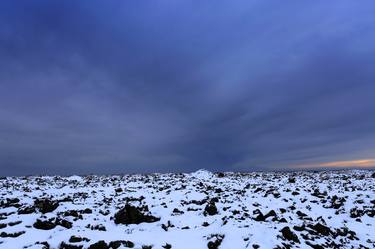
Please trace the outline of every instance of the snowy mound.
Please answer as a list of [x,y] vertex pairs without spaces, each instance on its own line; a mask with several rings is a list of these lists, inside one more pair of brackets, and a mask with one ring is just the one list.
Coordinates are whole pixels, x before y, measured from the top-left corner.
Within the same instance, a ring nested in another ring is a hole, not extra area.
[[82,177],[81,176],[73,175],[68,177],[67,176],[67,180],[72,181],[81,181],[82,179]]
[[208,180],[213,178],[214,176],[214,174],[209,171],[205,170],[206,169],[201,169],[199,170],[194,172],[189,175],[191,176],[198,179],[203,180]]

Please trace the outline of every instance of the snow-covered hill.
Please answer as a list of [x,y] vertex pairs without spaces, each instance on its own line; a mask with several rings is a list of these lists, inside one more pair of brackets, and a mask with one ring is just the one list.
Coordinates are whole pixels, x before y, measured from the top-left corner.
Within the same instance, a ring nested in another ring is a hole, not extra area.
[[370,171],[354,171],[279,173],[224,173],[216,174],[201,170],[190,174],[165,174],[106,176],[38,177],[8,177],[0,180],[0,248],[8,249],[27,248],[88,248],[92,249],[111,248],[162,248],[193,249],[292,248],[375,248],[375,174]]

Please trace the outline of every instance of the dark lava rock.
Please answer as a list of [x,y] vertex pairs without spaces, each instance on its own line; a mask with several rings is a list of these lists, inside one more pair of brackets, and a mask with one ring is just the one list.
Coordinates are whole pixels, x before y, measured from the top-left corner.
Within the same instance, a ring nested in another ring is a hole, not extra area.
[[81,237],[75,236],[74,235],[70,237],[69,242],[72,243],[76,243],[84,241],[89,242],[87,241],[91,241],[90,240],[84,237]]
[[318,223],[314,225],[310,225],[309,227],[316,231],[318,233],[326,236],[330,234],[331,232],[331,230],[326,226],[319,223]]
[[58,225],[62,226],[63,227],[68,229],[72,228],[72,222],[70,222],[66,220],[58,218],[57,220],[56,218],[55,224]]
[[349,238],[351,240],[358,239],[355,232],[350,230],[346,227],[344,227],[340,229],[336,229],[335,237],[336,236],[343,236]]
[[130,241],[120,240],[116,240],[118,241],[112,241],[109,243],[109,247],[115,249],[119,248],[120,246],[129,247],[127,248],[132,248],[134,247],[134,243]]
[[70,210],[66,211],[62,213],[61,214],[66,217],[69,216],[75,217],[76,218],[81,219],[83,218],[81,214],[76,210]]
[[168,231],[168,228],[173,227],[171,228],[175,227],[170,221],[169,219],[167,223],[168,224],[162,224],[161,226],[163,230]]
[[324,247],[320,245],[311,243],[312,242],[306,241],[306,244],[313,248],[314,249],[324,249]]
[[281,213],[285,213],[286,211],[286,209],[282,208],[279,209]]
[[209,223],[208,222],[204,222],[203,221],[202,226],[205,227],[209,226]]
[[96,226],[92,225],[89,224],[85,227],[91,229],[91,230],[106,231],[106,227],[104,225],[100,224],[94,225]]
[[219,200],[217,197],[213,197],[215,198],[211,198],[210,202],[212,203],[216,203],[220,201]]
[[44,230],[50,230],[56,227],[56,224],[53,222],[49,220],[44,221],[37,219],[35,223],[33,225],[34,228]]
[[184,214],[184,212],[176,208],[174,208],[172,212],[175,214]]
[[54,201],[47,199],[36,199],[34,203],[35,208],[37,208],[40,212],[44,214],[50,212],[54,211],[59,205],[60,204],[56,201]]
[[9,222],[8,225],[10,226],[14,226],[19,224],[23,222],[21,221],[17,221],[13,222]]
[[215,249],[219,248],[219,247],[221,243],[221,241],[219,244],[218,240],[214,240],[216,241],[212,241],[208,242],[207,247],[210,249]]
[[136,207],[126,204],[125,207],[120,210],[115,214],[114,218],[114,222],[117,224],[139,224],[144,222],[149,223],[156,222],[160,220],[160,218],[152,216],[153,215],[147,215],[141,212],[141,210]]
[[47,241],[39,242],[39,241],[34,244],[38,245],[42,245],[43,246],[42,249],[50,249],[50,246],[48,242]]
[[184,205],[186,205],[193,204],[201,206],[202,205],[206,203],[208,198],[204,198],[206,199],[198,200],[192,200],[188,201],[188,202],[183,200],[183,201],[180,202]]
[[223,239],[224,239],[224,236],[222,235],[215,235],[215,240],[211,241],[209,241],[207,245],[208,249],[218,249],[221,244]]
[[326,191],[322,192],[321,193],[319,189],[314,189],[314,191],[311,195],[316,197],[319,198],[323,199],[327,196],[327,192]]
[[110,211],[108,210],[99,210],[99,213],[103,215],[104,216],[106,216],[110,214]]
[[340,198],[335,195],[331,198],[331,206],[329,207],[336,209],[337,209],[341,208],[344,204],[346,200],[347,199],[340,197],[342,198]]
[[375,215],[375,209],[371,209],[373,210],[366,210],[366,214],[371,217],[373,218]]
[[303,231],[305,229],[304,225],[300,226],[295,226],[297,225],[293,226],[293,229],[297,231]]
[[101,240],[89,246],[88,249],[108,249],[110,248],[108,244],[103,240]]
[[289,227],[285,226],[287,227],[284,227],[284,228],[280,230],[284,238],[288,240],[296,242],[296,243],[300,243],[300,242],[297,235],[293,232],[291,231]]
[[73,199],[70,197],[66,197],[62,199],[61,199],[58,201],[59,203],[64,202],[73,202]]
[[298,210],[296,213],[299,217],[307,217],[307,214],[304,213]]
[[68,244],[64,242],[62,242],[59,247],[59,249],[81,249],[84,247],[81,245],[74,245]]
[[169,244],[167,243],[163,246],[162,247],[166,249],[170,249],[173,247]]
[[220,172],[216,175],[220,178],[225,177],[225,174],[222,172]]
[[262,212],[258,209],[257,209],[253,211],[253,214],[257,214],[257,216],[253,218],[255,221],[265,221],[265,217]]
[[25,231],[19,231],[21,232],[9,233],[4,232],[0,233],[0,237],[4,238],[8,237],[13,238],[15,238],[25,233]]
[[276,217],[277,216],[275,211],[273,210],[269,211],[265,216],[264,214],[264,219],[267,219],[269,217]]
[[283,223],[287,223],[288,221],[284,218],[282,218],[278,220],[278,222]]
[[35,210],[36,212],[35,207],[31,206],[26,206],[28,207],[22,207],[18,210],[18,214],[30,214],[35,212]]
[[92,209],[88,208],[85,209],[80,212],[83,214],[91,214],[92,213]]
[[215,204],[215,202],[211,202],[207,204],[204,210],[204,215],[210,215],[210,216],[218,214],[218,212],[217,208]]
[[353,209],[350,209],[350,217],[353,218],[358,218],[364,215],[364,211],[360,209],[355,208],[351,208]]
[[17,198],[6,198],[6,199],[4,202],[3,199],[0,203],[0,207],[5,208],[11,207],[15,207],[17,208],[21,206],[19,203],[20,200]]

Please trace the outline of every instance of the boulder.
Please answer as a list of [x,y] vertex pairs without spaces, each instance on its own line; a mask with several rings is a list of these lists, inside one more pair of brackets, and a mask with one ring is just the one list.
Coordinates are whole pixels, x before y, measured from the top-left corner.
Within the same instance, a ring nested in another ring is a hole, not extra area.
[[121,209],[115,214],[114,218],[114,222],[117,224],[139,224],[144,222],[149,223],[156,222],[160,220],[160,218],[147,214],[142,213],[142,212],[139,208],[126,204],[124,208]]

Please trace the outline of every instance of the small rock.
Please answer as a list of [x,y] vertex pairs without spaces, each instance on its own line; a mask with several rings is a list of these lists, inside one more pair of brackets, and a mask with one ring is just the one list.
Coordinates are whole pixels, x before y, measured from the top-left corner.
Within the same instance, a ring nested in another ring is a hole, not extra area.
[[169,244],[167,243],[163,246],[162,247],[166,249],[170,249],[173,247]]
[[109,243],[109,247],[115,249],[119,248],[120,246],[129,247],[127,248],[132,248],[134,247],[134,243],[130,241],[120,240],[116,240],[118,241],[112,241]]
[[75,236],[74,235],[70,237],[69,242],[72,243],[76,243],[84,241],[89,242],[87,241],[91,241],[90,240],[84,237],[81,237]]

